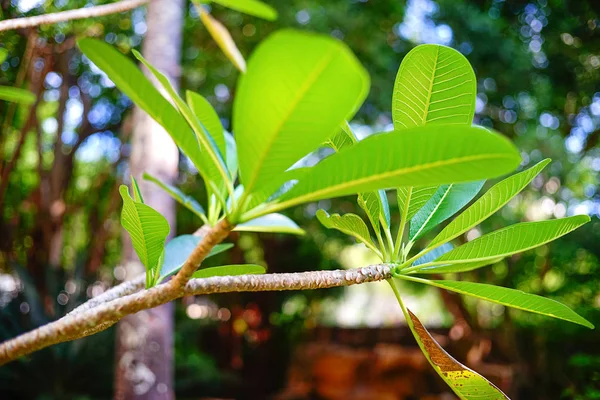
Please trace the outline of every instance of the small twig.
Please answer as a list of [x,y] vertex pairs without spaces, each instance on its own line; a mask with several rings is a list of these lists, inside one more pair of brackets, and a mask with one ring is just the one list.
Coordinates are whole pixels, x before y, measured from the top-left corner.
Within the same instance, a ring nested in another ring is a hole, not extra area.
[[100,305],[111,301],[137,292],[143,289],[145,284],[145,273],[133,279],[124,282],[91,299],[72,310],[68,315],[75,315],[87,311]]
[[30,27],[47,24],[51,24],[73,20],[109,15],[126,11],[136,8],[149,2],[151,0],[124,0],[115,3],[78,9],[30,17],[24,17],[0,21],[0,31],[4,31]]

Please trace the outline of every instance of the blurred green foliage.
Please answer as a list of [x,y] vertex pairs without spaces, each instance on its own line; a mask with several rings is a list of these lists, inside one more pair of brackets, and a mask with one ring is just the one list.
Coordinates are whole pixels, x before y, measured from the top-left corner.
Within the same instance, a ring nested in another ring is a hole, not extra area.
[[[582,213],[592,215],[592,222],[556,242],[460,277],[517,288],[563,301],[596,325],[600,325],[600,195],[598,186],[600,166],[600,2],[593,0],[565,2],[558,0],[456,0],[360,1],[268,0],[279,12],[279,20],[272,22],[237,13],[213,3],[211,13],[228,27],[242,54],[247,57],[259,42],[276,28],[293,27],[328,33],[347,43],[372,76],[370,95],[352,125],[359,136],[391,128],[390,106],[394,79],[402,57],[418,43],[433,42],[450,45],[465,54],[475,69],[478,80],[477,123],[497,129],[512,138],[522,151],[525,166],[549,157],[554,161],[525,191],[470,236],[521,221]],[[65,310],[56,310],[59,294],[67,294],[67,308],[122,278],[117,269],[121,248],[118,203],[114,203],[113,189],[128,176],[126,162],[130,150],[127,135],[131,103],[73,49],[74,37],[96,36],[126,51],[139,47],[146,29],[142,7],[130,13],[40,27],[35,30],[0,33],[0,52],[8,54],[0,66],[0,85],[16,85],[26,57],[27,41],[35,31],[39,35],[24,86],[30,82],[32,73],[48,67],[36,112],[39,128],[27,131],[19,159],[10,174],[0,222],[0,272],[9,273],[24,269],[32,277],[24,292],[4,290],[0,296],[3,326],[2,339],[37,326],[35,314],[57,319]],[[292,346],[314,323],[321,298],[340,294],[341,290],[304,293],[235,294],[213,297],[198,312],[227,309],[230,317],[190,319],[189,303],[178,307],[176,340],[177,388],[182,397],[202,394],[235,396],[238,387],[273,392],[282,385]],[[520,365],[514,391],[523,399],[600,399],[598,332],[522,313],[493,309],[482,302],[465,302],[474,329],[495,328],[504,353],[499,360]],[[112,381],[112,336],[110,331],[101,336],[44,351],[0,371],[0,397],[20,398],[6,387],[27,387],[21,398],[106,398]],[[309,233],[303,238],[274,235],[240,234],[229,257],[213,261],[267,263],[271,272],[339,268],[341,252],[350,241],[345,235],[323,229],[314,216],[318,207],[310,204],[287,213]],[[226,59],[200,22],[195,7],[187,5],[180,86],[199,92],[212,102],[228,130],[238,71]],[[38,251],[46,241],[41,221],[49,218],[50,209],[39,202],[55,164],[57,142],[65,158],[72,154],[71,174],[59,197],[67,211],[61,221],[62,247],[59,266],[51,266],[47,252]],[[72,346],[96,347],[102,341],[103,355],[81,350],[74,359],[62,358],[65,373],[80,367],[97,385],[81,389],[79,380],[57,379],[65,385],[31,385],[23,380],[22,369],[32,376],[45,376],[49,363]],[[28,116],[27,107],[18,107],[9,121],[10,105],[0,102],[0,113],[4,127],[0,139],[0,156],[4,169],[12,158]],[[1,19],[83,7],[88,0],[38,1],[38,7],[22,12],[19,1],[1,2]],[[205,193],[190,164],[183,160],[179,183],[184,191],[203,201]],[[193,232],[202,222],[186,209],[178,207],[177,234]],[[361,212],[351,198],[320,202],[318,206],[337,212]],[[270,387],[255,388],[249,383],[264,378]],[[67,113],[62,125],[59,110],[63,101]],[[35,302],[23,296],[34,292],[42,300]],[[76,281],[77,296],[64,284]],[[259,374],[264,368],[276,372],[274,377]],[[66,92],[62,92],[65,71],[69,71]],[[104,232],[97,248],[99,226]],[[56,127],[63,127],[59,143]]]

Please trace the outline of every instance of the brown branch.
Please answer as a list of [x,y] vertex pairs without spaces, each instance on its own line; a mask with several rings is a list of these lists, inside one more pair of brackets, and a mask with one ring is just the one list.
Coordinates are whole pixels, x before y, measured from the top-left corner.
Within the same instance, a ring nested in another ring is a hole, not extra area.
[[319,289],[346,286],[389,279],[391,278],[391,266],[384,264],[379,264],[366,267],[347,270],[314,271],[295,273],[283,273],[259,275],[250,275],[215,277],[200,279],[192,279],[185,285],[185,295],[195,295],[217,293],[242,292],[273,291],[306,290]]
[[74,315],[82,313],[100,305],[137,292],[143,289],[145,285],[145,273],[133,279],[124,282],[91,299],[72,310],[68,315]]
[[149,2],[151,0],[124,0],[115,3],[60,12],[30,17],[24,17],[0,21],[0,31],[12,30],[22,28],[68,21],[77,19],[81,19],[101,16],[123,12],[136,8]]
[[185,285],[193,273],[214,246],[226,238],[233,227],[225,219],[209,230],[186,261],[183,267],[172,280],[165,284],[105,303],[87,311],[72,315],[68,315],[62,319],[44,326],[5,342],[0,345],[0,365],[32,352],[54,344],[82,337],[92,332],[98,332],[102,325],[107,327],[129,314],[133,314],[139,311],[156,307],[183,296],[185,292]]
[[[131,280],[123,282],[120,284],[109,289],[103,293],[91,299],[72,310],[69,314],[74,315],[88,310],[97,306],[111,301],[137,292],[145,288],[145,274],[136,277]],[[204,225],[192,234],[195,236],[205,236],[211,229],[209,225]]]
[[190,255],[182,267],[169,283],[178,290],[181,297],[185,286],[206,255],[216,244],[220,243],[227,238],[233,227],[226,219],[222,219],[215,227],[208,230],[199,244]]
[[[0,349],[0,366],[24,355],[54,344],[83,337],[109,327],[116,321],[128,314],[161,305],[184,295],[191,295],[232,292],[297,290],[338,287],[383,280],[391,278],[391,267],[387,265],[375,265],[358,269],[277,274],[214,277],[203,279],[191,279],[181,291],[173,284],[174,280],[156,287],[110,301],[81,312],[73,312],[61,319],[1,344]],[[216,227],[209,232],[208,236],[217,231]]]

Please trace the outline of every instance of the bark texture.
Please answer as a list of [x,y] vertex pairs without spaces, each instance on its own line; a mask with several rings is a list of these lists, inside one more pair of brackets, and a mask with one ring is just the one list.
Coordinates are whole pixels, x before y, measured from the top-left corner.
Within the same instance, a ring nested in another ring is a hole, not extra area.
[[[115,385],[115,399],[120,400],[136,399],[141,400],[173,399],[173,304],[167,303],[153,309],[143,310],[120,321],[117,330],[117,349]],[[156,186],[143,180],[142,176],[144,172],[148,172],[169,183],[173,183],[177,176],[178,166],[178,149],[163,128],[137,107],[134,112],[134,127],[132,141],[132,152],[130,164],[131,174],[139,181],[145,202],[166,217],[171,227],[171,235],[175,229],[175,204],[168,194]],[[167,76],[176,88],[180,72],[179,62],[182,39],[184,4],[183,0],[154,0],[148,5],[146,21],[148,28],[142,50],[144,57]],[[130,239],[125,237],[125,266],[128,278],[137,277],[143,270],[130,244]]]
[[[298,290],[337,287],[391,279],[393,266],[380,264],[357,269],[276,274],[214,277],[203,279],[190,279],[183,290],[173,284],[174,280],[152,288],[100,303],[94,307],[82,312],[74,312],[56,321],[0,344],[0,365],[4,364],[48,346],[93,334],[107,328],[125,316],[164,304],[182,296],[230,292],[269,291]],[[223,227],[217,226],[211,230],[206,237],[223,235],[217,231]],[[200,263],[207,253],[200,255]]]
[[79,9],[36,16],[11,19],[0,22],[0,31],[4,31],[16,29],[32,27],[40,25],[57,23],[71,20],[95,17],[127,11],[149,2],[151,0],[124,0],[115,3],[92,7],[87,7]]

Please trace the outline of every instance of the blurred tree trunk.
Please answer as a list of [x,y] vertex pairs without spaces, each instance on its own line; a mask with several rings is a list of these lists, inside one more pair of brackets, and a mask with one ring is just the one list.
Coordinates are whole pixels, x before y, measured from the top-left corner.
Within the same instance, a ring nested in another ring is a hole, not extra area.
[[[167,304],[154,309],[143,311],[125,318],[119,323],[117,331],[117,349],[115,385],[115,399],[174,399],[173,376],[173,304]],[[171,198],[162,190],[142,180],[143,172],[149,172],[167,182],[174,182],[178,171],[178,150],[166,132],[154,121],[139,109],[135,109],[134,114],[130,171],[140,184],[145,203],[156,209],[168,219],[173,234],[175,228],[175,205]],[[176,87],[180,71],[179,63],[182,41],[184,6],[184,0],[153,0],[148,6],[146,21],[147,31],[142,50],[144,57],[166,75]],[[124,260],[128,280],[144,271],[139,262],[127,237],[124,241]]]

